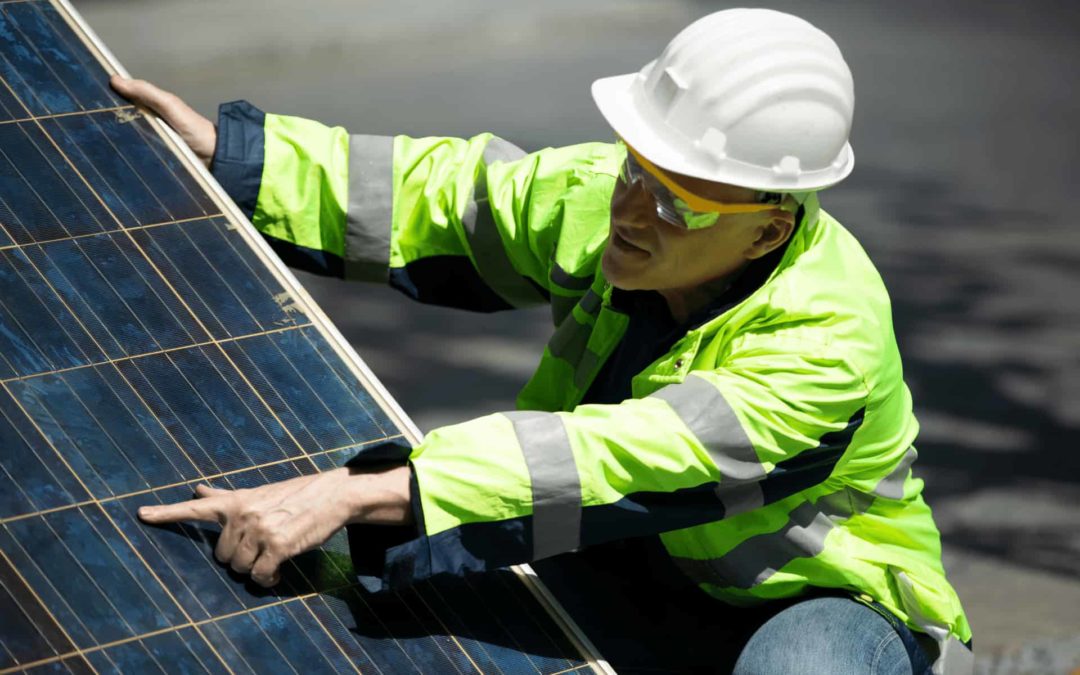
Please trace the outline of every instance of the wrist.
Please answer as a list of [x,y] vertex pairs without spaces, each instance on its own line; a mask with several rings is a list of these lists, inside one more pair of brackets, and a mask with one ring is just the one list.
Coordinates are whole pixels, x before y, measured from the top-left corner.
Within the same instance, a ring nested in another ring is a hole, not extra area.
[[338,470],[346,472],[344,479],[348,516],[346,524],[406,525],[412,522],[411,495],[411,469],[407,466],[400,466],[389,469],[367,470],[351,467],[345,467]]

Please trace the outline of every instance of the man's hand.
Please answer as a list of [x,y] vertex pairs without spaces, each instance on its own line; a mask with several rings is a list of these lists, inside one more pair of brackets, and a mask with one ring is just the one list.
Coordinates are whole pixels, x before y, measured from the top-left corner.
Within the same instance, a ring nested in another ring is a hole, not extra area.
[[113,89],[136,105],[150,110],[159,116],[176,131],[202,162],[209,168],[214,152],[217,136],[215,125],[211,121],[194,110],[174,94],[167,92],[144,80],[128,79],[115,75],[109,80]]
[[343,526],[350,523],[405,524],[411,521],[409,502],[410,470],[405,466],[376,473],[361,473],[348,468],[299,477],[251,489],[226,490],[200,485],[196,488],[197,499],[166,505],[140,507],[138,514],[143,521],[154,525],[189,520],[220,523],[223,527],[215,551],[216,559],[240,573],[250,573],[253,580],[266,588],[279,583],[279,566],[288,559],[322,544]]

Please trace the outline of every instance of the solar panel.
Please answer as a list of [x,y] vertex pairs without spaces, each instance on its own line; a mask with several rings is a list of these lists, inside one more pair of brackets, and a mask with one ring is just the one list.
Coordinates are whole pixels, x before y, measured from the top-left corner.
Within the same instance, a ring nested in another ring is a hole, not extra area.
[[197,481],[235,489],[332,468],[361,452],[416,442],[419,434],[323,315],[173,133],[111,92],[106,78],[122,69],[64,1],[6,0],[0,8],[0,671],[120,672],[492,672],[551,673],[602,668],[527,568],[434,582],[391,593],[369,594],[357,586],[344,534],[287,564],[280,586],[265,592],[212,560],[216,528],[188,524],[151,528],[134,516],[138,506],[188,499]]

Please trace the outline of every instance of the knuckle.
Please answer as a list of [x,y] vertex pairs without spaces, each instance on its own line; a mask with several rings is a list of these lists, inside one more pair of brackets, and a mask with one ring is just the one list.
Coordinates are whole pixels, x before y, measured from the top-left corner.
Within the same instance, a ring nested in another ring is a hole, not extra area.
[[272,532],[266,537],[267,548],[279,555],[283,555],[287,550],[289,546],[288,538],[279,532]]
[[263,514],[254,507],[247,505],[239,505],[236,513],[238,518],[248,527],[253,527],[255,528],[263,526],[264,518]]
[[263,517],[255,517],[249,523],[249,527],[253,533],[257,535],[258,539],[263,542],[268,543],[273,539],[276,533],[269,525]]

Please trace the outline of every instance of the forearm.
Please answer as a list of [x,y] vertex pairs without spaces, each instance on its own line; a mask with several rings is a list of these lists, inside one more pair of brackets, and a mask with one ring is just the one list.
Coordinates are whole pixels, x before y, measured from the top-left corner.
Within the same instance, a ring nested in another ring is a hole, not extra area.
[[370,470],[357,467],[342,467],[330,473],[340,473],[343,487],[343,496],[349,512],[348,524],[393,525],[408,525],[414,523],[411,507],[411,469],[407,466],[400,466],[390,469]]
[[[365,281],[384,281],[417,301],[478,311],[494,311],[546,303],[552,286],[552,264],[561,265],[562,277],[583,273],[586,285],[595,269],[584,261],[592,260],[607,236],[606,208],[615,171],[613,153],[607,144],[592,144],[544,150],[530,154],[488,133],[467,139],[439,137],[421,138],[351,135],[344,129],[294,117],[266,114],[243,101],[221,105],[218,123],[218,140],[212,164],[214,175],[287,264],[315,273]],[[564,235],[570,246],[560,246]]]

